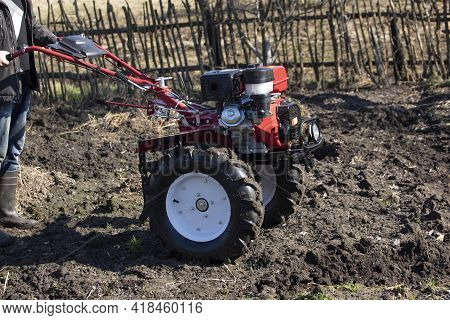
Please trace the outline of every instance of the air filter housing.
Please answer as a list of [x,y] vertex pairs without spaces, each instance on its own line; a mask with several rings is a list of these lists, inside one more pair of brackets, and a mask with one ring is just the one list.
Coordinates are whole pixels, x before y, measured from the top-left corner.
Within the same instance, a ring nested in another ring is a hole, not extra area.
[[247,95],[251,96],[258,95],[265,95],[270,93],[273,91],[274,81],[274,71],[270,68],[250,68],[243,71],[245,86],[245,90]]
[[230,69],[226,70],[218,70],[210,71],[204,74],[201,78],[201,85],[202,97],[203,101],[212,101],[221,102],[228,101],[242,94],[243,88],[242,75],[242,71],[237,69]]

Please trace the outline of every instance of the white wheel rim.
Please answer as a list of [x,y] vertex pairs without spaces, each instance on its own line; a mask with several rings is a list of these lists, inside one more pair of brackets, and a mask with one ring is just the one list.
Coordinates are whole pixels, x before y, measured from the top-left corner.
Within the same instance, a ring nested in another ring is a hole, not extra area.
[[277,179],[275,171],[272,165],[256,165],[256,171],[257,175],[260,179],[260,184],[262,189],[263,195],[263,203],[266,207],[273,199],[276,193],[277,187]]
[[207,242],[212,241],[220,237],[226,231],[231,219],[231,203],[227,193],[223,187],[217,180],[210,176],[200,173],[188,173],[179,177],[173,182],[169,188],[166,199],[166,211],[170,222],[176,231],[189,240],[197,242]]

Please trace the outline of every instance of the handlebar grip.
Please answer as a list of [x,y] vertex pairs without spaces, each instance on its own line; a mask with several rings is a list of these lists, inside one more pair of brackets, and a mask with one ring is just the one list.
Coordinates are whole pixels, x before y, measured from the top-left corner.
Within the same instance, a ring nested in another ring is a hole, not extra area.
[[6,58],[8,61],[12,61],[14,59],[12,55],[13,54],[8,54],[6,57]]

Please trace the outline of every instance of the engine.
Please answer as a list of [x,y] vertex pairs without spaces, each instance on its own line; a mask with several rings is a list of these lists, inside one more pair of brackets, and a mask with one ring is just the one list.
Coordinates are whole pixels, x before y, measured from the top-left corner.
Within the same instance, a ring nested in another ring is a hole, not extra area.
[[321,139],[320,129],[317,124],[318,132],[309,129],[310,123],[305,125],[309,128],[304,129],[305,123],[302,118],[300,105],[286,100],[283,94],[287,89],[287,74],[285,68],[280,66],[272,67],[255,67],[244,69],[232,69],[208,71],[201,78],[202,101],[216,102],[219,116],[219,124],[222,129],[229,132],[235,147],[240,154],[246,154],[265,153],[270,150],[282,150],[314,140],[311,136],[312,132],[319,135],[314,138],[317,140]]
[[242,70],[237,69],[227,70],[217,70],[208,72],[201,77],[202,97],[204,101],[214,101],[219,103],[219,109],[221,116],[221,125],[225,128],[235,127],[240,125],[246,118],[256,123],[270,115],[270,108],[272,93],[274,90],[274,72],[272,68],[250,68]]

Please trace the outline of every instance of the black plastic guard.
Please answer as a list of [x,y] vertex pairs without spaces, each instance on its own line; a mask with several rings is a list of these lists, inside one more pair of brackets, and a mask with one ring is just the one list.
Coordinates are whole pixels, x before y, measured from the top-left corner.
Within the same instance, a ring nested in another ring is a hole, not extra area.
[[49,45],[50,48],[72,56],[78,59],[83,59],[89,57],[103,56],[107,53],[104,49],[100,48],[97,44],[88,38],[83,35],[74,35],[72,36],[67,36],[58,41],[57,43]]

